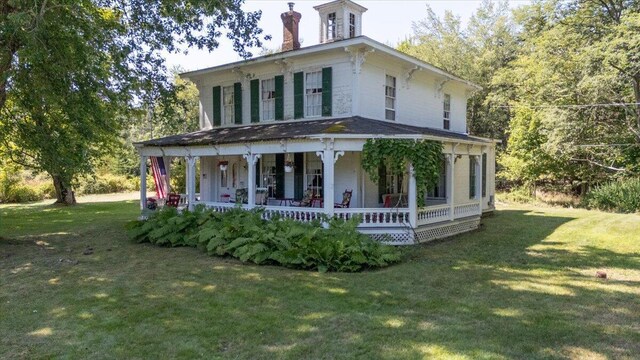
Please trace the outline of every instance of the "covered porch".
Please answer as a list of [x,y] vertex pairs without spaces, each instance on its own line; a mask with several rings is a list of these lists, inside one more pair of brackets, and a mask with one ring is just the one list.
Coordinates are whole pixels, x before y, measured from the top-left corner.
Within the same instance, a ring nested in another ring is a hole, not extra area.
[[[360,230],[386,242],[404,244],[451,235],[451,229],[424,234],[426,229],[450,228],[461,229],[475,228],[484,208],[490,206],[483,182],[482,155],[489,148],[485,143],[471,139],[442,139],[444,155],[440,183],[423,199],[424,206],[419,206],[416,180],[410,165],[403,177],[387,176],[382,168],[379,183],[373,183],[361,165],[361,151],[366,139],[372,137],[386,137],[395,135],[309,133],[303,136],[281,133],[286,138],[270,139],[264,134],[258,141],[244,137],[240,141],[218,142],[203,145],[194,140],[213,130],[150,141],[137,145],[141,158],[141,174],[146,174],[148,157],[183,157],[186,163],[186,190],[181,205],[190,209],[199,204],[222,212],[237,206],[247,209],[262,207],[266,219],[276,215],[301,221],[312,221],[329,217],[347,218],[360,217]],[[146,177],[141,176],[141,209],[145,211],[147,202]],[[424,138],[423,134],[397,134],[399,138]],[[478,189],[470,196],[464,196],[464,188]],[[239,136],[243,128],[225,129]],[[272,127],[286,127],[287,123],[278,123]],[[473,171],[474,177],[468,177],[467,171]],[[195,186],[199,177],[199,189]]]

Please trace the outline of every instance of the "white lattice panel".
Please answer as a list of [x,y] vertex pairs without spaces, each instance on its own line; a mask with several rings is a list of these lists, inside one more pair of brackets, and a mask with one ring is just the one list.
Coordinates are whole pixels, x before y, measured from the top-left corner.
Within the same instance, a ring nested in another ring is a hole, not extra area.
[[416,230],[416,242],[424,242],[447,237],[477,229],[481,220],[478,218],[474,219],[453,222],[448,224],[430,227],[422,227]]

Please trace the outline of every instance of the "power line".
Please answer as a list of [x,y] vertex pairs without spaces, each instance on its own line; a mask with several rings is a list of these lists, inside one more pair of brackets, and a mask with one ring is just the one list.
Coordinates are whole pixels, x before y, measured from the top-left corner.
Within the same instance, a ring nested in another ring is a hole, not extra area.
[[636,106],[640,105],[640,103],[594,103],[592,104],[586,104],[564,105],[501,105],[495,106],[501,108],[506,108],[521,107],[519,106],[530,108],[582,108],[605,107],[609,107],[632,106]]

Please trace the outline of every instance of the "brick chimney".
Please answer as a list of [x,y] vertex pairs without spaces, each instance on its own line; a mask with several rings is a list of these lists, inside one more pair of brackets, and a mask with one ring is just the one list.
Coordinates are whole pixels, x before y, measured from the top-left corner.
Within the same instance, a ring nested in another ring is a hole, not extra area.
[[288,2],[289,11],[281,14],[281,18],[283,23],[283,36],[282,51],[288,51],[295,50],[300,48],[299,37],[299,22],[301,18],[301,14],[297,12],[293,11],[294,2]]

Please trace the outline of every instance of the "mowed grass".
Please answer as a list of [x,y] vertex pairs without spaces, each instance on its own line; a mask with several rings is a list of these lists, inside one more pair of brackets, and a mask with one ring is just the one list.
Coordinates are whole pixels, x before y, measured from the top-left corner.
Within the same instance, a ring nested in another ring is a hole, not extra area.
[[[291,358],[314,358],[411,359],[415,358],[496,359],[569,358],[637,358],[640,354],[640,217],[581,210],[503,206],[494,215],[483,220],[482,229],[439,242],[408,248],[403,263],[383,270],[354,274],[318,273],[244,264],[234,260],[211,257],[191,248],[170,249],[128,242],[124,224],[138,215],[136,202],[82,204],[71,208],[40,205],[0,206],[0,358]],[[609,280],[596,279],[595,273],[606,270]],[[93,254],[82,255],[87,247],[93,248]]]

